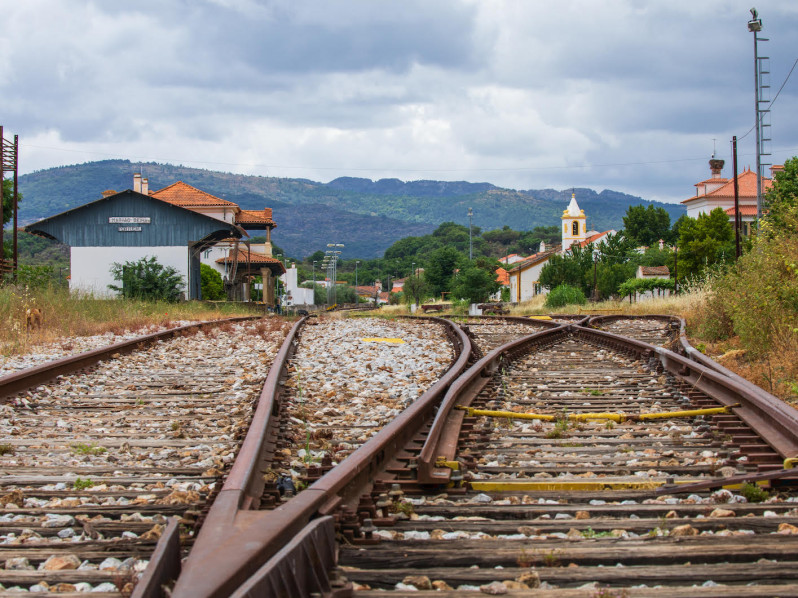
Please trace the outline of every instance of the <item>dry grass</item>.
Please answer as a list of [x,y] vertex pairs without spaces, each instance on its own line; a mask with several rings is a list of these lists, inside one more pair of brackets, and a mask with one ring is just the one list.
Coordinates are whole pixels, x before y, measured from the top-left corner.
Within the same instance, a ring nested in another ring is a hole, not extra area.
[[[246,305],[230,305],[212,306],[201,302],[169,303],[116,300],[101,300],[71,296],[65,291],[54,289],[31,290],[12,286],[5,286],[0,288],[0,354],[6,355],[24,353],[33,345],[55,342],[70,337],[95,335],[110,332],[116,333],[135,332],[153,325],[172,327],[177,320],[210,320],[239,315],[252,315],[253,311]],[[25,316],[26,310],[33,307],[41,309],[43,313],[43,325],[41,329],[27,333]]]

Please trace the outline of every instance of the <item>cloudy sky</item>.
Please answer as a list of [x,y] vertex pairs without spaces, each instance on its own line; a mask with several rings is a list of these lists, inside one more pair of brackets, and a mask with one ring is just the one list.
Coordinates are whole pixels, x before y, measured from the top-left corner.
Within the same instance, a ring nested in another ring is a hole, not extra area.
[[[519,189],[584,187],[619,190],[652,199],[678,201],[692,194],[694,183],[706,178],[714,141],[730,175],[730,137],[745,135],[754,124],[753,35],[746,30],[753,1],[764,24],[761,54],[769,56],[773,97],[798,58],[798,2],[791,0],[561,0],[556,3],[528,0],[143,0],[135,2],[68,0],[0,0],[0,121],[8,134],[20,134],[21,172],[108,158],[177,163],[215,170],[326,181],[343,176],[482,181]],[[798,154],[798,67],[772,108],[773,162]],[[755,135],[751,132],[740,144],[740,167],[755,164]]]

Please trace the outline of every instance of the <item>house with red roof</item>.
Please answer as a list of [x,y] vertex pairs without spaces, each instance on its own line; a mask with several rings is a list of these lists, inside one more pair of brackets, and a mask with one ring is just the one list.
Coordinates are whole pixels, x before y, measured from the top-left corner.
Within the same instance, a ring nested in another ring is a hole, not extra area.
[[286,269],[280,260],[272,256],[271,232],[276,225],[272,218],[272,209],[254,210],[243,210],[236,204],[213,195],[180,181],[154,192],[149,192],[147,181],[136,174],[134,178],[134,191],[138,188],[145,194],[170,204],[184,208],[236,226],[246,231],[265,231],[266,242],[254,244],[245,239],[229,237],[203,250],[199,260],[220,272],[230,298],[249,301],[252,276],[261,276],[263,281],[263,300],[270,305],[274,303],[275,277],[286,274]]
[[[681,202],[686,208],[688,217],[697,218],[699,214],[708,213],[719,206],[725,210],[733,224],[735,219],[734,196],[734,176],[726,178],[721,175],[725,161],[712,158],[709,162],[711,174],[710,178],[695,184],[696,190],[695,195]],[[748,235],[757,213],[756,196],[758,175],[749,168],[745,168],[737,177],[738,191],[738,202],[741,218],[743,234]],[[772,178],[762,177],[761,184],[762,194],[766,193],[772,186]],[[771,174],[783,169],[783,165],[771,166]]]

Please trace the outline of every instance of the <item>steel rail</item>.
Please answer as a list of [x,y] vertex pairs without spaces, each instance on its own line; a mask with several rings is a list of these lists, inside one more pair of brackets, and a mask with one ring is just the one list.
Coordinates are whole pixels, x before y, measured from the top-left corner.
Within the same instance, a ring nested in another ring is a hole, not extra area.
[[752,384],[705,365],[667,349],[616,334],[582,327],[573,327],[573,334],[618,349],[635,353],[640,357],[658,360],[663,368],[725,406],[740,402],[742,407],[734,408],[734,413],[753,430],[784,459],[798,457],[798,411],[762,389]]
[[134,352],[161,340],[166,340],[192,331],[224,324],[258,319],[262,316],[244,316],[191,324],[147,335],[140,336],[133,339],[55,360],[0,377],[0,400],[48,382],[59,376],[71,374],[77,372],[116,355]]
[[[762,389],[736,376],[728,376],[722,367],[713,368],[664,348],[616,334],[585,327],[585,320],[576,324],[564,324],[553,330],[538,333],[496,348],[476,363],[453,384],[444,400],[419,458],[418,467],[419,483],[434,484],[446,483],[451,479],[452,469],[444,466],[436,467],[437,462],[454,460],[460,429],[466,413],[460,410],[453,410],[454,405],[467,406],[489,381],[490,377],[499,367],[501,362],[567,333],[620,350],[633,353],[644,359],[657,359],[663,368],[715,399],[725,406],[740,404],[732,410],[784,459],[794,458],[798,453],[798,412]],[[656,315],[657,319],[679,322],[679,318]]]
[[747,387],[754,393],[764,393],[769,396],[773,395],[712,359],[691,345],[686,334],[686,322],[682,317],[660,314],[642,316],[618,315],[611,315],[592,316],[586,326],[599,325],[605,321],[642,318],[647,319],[655,319],[672,322],[674,326],[678,326],[679,343],[678,352],[683,354],[691,360],[725,375],[733,379],[742,385]]
[[516,340],[496,348],[480,359],[453,383],[443,399],[418,458],[418,481],[422,484],[446,484],[451,478],[452,468],[436,466],[439,461],[452,461],[456,455],[457,442],[466,412],[454,409],[455,405],[468,406],[479,393],[488,383],[502,361],[506,360],[511,355],[534,346],[543,346],[560,338],[569,325],[565,324],[556,324],[548,329]]
[[[306,527],[311,520],[340,512],[341,507],[351,507],[373,485],[376,476],[432,417],[450,384],[466,369],[472,346],[466,334],[450,322],[439,318],[425,318],[443,324],[458,353],[457,358],[444,375],[408,408],[338,465],[305,490],[272,511],[256,511],[258,504],[257,490],[264,488],[259,468],[268,458],[268,431],[274,426],[280,411],[280,380],[285,374],[289,352],[294,350],[303,319],[290,332],[271,368],[250,429],[228,479],[212,507],[171,594],[175,598],[219,598],[233,595],[240,588],[248,588],[243,595],[254,596],[280,586],[273,577],[282,575],[285,570],[283,562],[275,556],[295,538],[306,532]],[[326,566],[322,560],[306,558],[306,566],[313,566],[313,571],[293,569],[296,575],[312,576],[319,580],[312,591],[325,593],[328,582]],[[321,541],[318,534],[308,534],[306,542]]]

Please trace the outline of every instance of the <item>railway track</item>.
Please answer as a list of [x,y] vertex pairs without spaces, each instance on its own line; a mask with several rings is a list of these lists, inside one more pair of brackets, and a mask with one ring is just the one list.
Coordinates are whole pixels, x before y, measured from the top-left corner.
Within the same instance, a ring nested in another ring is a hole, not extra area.
[[[181,522],[185,550],[190,546],[192,531],[225,472],[231,467],[238,443],[246,430],[261,384],[289,326],[276,320],[222,324],[215,327],[185,330],[185,335],[157,343],[129,355],[117,354],[88,371],[70,374],[7,399],[0,409],[2,439],[0,462],[0,557],[4,564],[0,580],[5,592],[78,594],[91,591],[93,595],[129,595],[166,529],[177,535],[176,520]],[[45,366],[40,366],[34,381],[48,377]],[[11,384],[27,375],[23,372],[14,375]]]
[[[794,466],[798,450],[798,414],[751,384],[744,384],[682,344],[680,356],[665,347],[677,347],[679,324],[671,318],[601,318],[582,319],[516,322],[519,318],[470,318],[463,330],[437,318],[420,318],[444,329],[457,350],[451,368],[420,374],[419,398],[381,406],[390,393],[355,390],[330,377],[341,358],[331,353],[327,373],[318,374],[301,352],[300,323],[289,333],[267,377],[246,438],[169,595],[177,597],[270,596],[394,596],[511,594],[545,596],[797,596],[798,507]],[[134,596],[161,596],[180,570],[180,545],[161,539]],[[380,368],[343,375],[367,386],[386,372]],[[341,418],[347,409],[377,424],[366,431]],[[413,377],[396,365],[405,360],[398,352],[381,363],[401,375]],[[345,408],[323,404],[332,389],[345,400]]]

